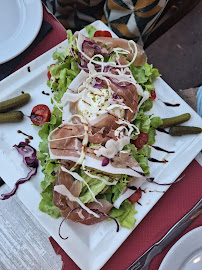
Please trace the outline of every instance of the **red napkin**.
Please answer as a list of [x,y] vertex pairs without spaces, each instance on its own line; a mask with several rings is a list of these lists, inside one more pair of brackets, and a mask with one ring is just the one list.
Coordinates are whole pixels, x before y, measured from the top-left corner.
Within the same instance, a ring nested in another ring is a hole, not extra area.
[[[125,269],[137,259],[150,247],[164,236],[168,230],[192,208],[202,197],[202,168],[195,159],[186,169],[182,174],[186,176],[181,181],[173,185],[169,189],[158,202],[132,233],[112,257],[101,270],[121,270]],[[77,270],[79,269],[54,240],[51,236],[50,241],[56,253],[57,254],[61,255],[63,262],[62,270]],[[170,245],[160,254],[154,258],[150,265],[150,270],[157,270],[161,262],[168,251],[171,247],[182,235],[177,240]],[[199,226],[202,226],[202,214],[186,229],[183,235],[189,231]]]

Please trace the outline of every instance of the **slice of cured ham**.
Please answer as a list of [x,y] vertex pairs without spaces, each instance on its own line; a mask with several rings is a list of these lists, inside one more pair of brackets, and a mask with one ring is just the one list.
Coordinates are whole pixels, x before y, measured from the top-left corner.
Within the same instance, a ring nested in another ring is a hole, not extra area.
[[[74,181],[73,177],[71,175],[64,172],[59,168],[58,170],[56,179],[54,185],[63,185],[70,191],[73,196],[78,197],[81,191],[82,187],[82,186],[81,182],[77,181]],[[72,209],[77,206],[77,203],[75,202],[70,201],[67,197],[58,193],[53,190],[53,201],[54,203],[61,211],[66,210],[67,206],[71,208]],[[68,168],[72,167],[74,163],[70,162],[66,162],[65,165]]]
[[[93,224],[98,223],[108,218],[102,215],[98,218],[93,215],[82,209],[79,209],[74,211],[69,215],[68,219],[72,220],[72,221],[88,225],[92,225]],[[113,206],[113,205],[108,202],[108,201],[101,199],[97,200],[102,204],[96,203],[98,202],[93,202],[86,204],[86,208],[87,207],[90,209],[96,209],[107,215],[110,211]],[[67,207],[65,210],[61,211],[62,216],[65,217],[67,216],[71,209],[72,208]]]
[[[82,125],[70,125],[66,124],[58,128],[51,133],[49,147],[50,157],[53,159],[70,160],[74,162],[77,162],[80,156],[82,145],[82,137],[75,137],[78,135],[82,135],[84,129]],[[102,166],[103,156],[97,157],[93,148],[87,147],[86,149],[85,162],[85,166],[89,167],[106,172],[109,172],[113,174],[126,174],[131,176],[140,177],[139,171],[142,174],[142,170],[135,159],[127,153],[121,152],[115,155],[114,159],[110,159],[108,166]],[[72,138],[68,138],[72,136],[76,136]],[[81,140],[77,139],[80,138]]]
[[[127,58],[130,62],[133,58],[134,52],[135,50],[134,45],[129,45],[129,44],[128,40],[123,39],[119,38],[101,37],[95,37],[91,38],[85,37],[81,34],[79,32],[79,41],[83,43],[84,40],[89,41],[93,43],[95,43],[101,46],[102,48],[107,46],[111,48],[121,48],[130,52],[127,56]],[[134,63],[137,66],[142,66],[146,62],[147,58],[145,53],[143,49],[140,45],[136,44],[137,48],[137,55],[135,60]],[[86,43],[84,48],[84,52],[90,57],[97,53],[93,48],[92,46],[88,46],[88,43]]]

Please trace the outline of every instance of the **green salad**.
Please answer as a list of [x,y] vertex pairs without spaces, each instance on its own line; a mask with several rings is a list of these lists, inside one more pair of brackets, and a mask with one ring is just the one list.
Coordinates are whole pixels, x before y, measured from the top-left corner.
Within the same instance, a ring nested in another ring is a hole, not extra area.
[[[40,210],[54,218],[65,216],[70,212],[73,221],[84,223],[87,215],[95,219],[100,219],[92,214],[96,202],[99,210],[106,218],[111,217],[116,218],[122,227],[132,229],[135,224],[135,204],[137,200],[137,190],[141,190],[139,186],[135,184],[136,178],[142,178],[142,182],[151,173],[148,163],[151,153],[151,146],[155,141],[156,130],[162,123],[161,118],[149,114],[155,98],[155,89],[153,82],[160,74],[153,66],[144,61],[143,65],[134,64],[136,60],[141,59],[140,48],[132,42],[124,41],[130,49],[123,48],[118,44],[113,47],[93,37],[97,29],[90,25],[86,29],[88,37],[78,34],[73,35],[71,31],[67,31],[68,46],[63,49],[59,49],[53,53],[54,64],[48,67],[50,79],[46,82],[53,94],[52,98],[53,108],[50,121],[43,124],[39,132],[41,140],[37,156],[40,161],[44,178],[41,184],[42,191],[41,193],[42,199],[39,206]],[[73,189],[69,188],[60,177],[65,177],[65,169],[71,180],[71,185],[78,184],[79,188],[79,194],[73,194]],[[70,110],[73,115],[71,107],[76,110],[75,117],[69,120],[65,112],[71,103]],[[76,149],[66,151],[71,148],[60,149],[66,139],[66,145],[74,143]],[[106,212],[101,205],[104,200],[112,207]],[[78,86],[74,82],[82,73],[85,78]],[[77,133],[64,133],[69,127],[74,128]],[[133,193],[122,201],[121,199],[128,190]],[[80,220],[74,220],[73,214],[80,214]],[[60,185],[62,192],[54,190],[56,185]],[[129,49],[134,51],[131,60],[129,56]],[[91,212],[82,209],[84,204]],[[71,163],[71,167],[66,166],[69,159]],[[63,195],[70,191],[72,196]],[[114,121],[110,129],[109,121]]]

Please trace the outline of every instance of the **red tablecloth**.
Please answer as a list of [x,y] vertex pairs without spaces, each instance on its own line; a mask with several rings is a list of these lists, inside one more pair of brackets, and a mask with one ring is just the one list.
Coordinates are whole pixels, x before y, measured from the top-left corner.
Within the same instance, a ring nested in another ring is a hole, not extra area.
[[[137,227],[133,232],[102,269],[105,270],[121,270],[126,268],[141,255],[152,245],[156,242],[185,214],[202,198],[202,167],[194,160],[186,169],[183,173],[185,176],[181,181],[173,185],[164,195]],[[44,7],[44,19],[52,25],[53,29],[43,40],[24,60],[18,68],[19,68],[31,61],[66,39],[66,31],[58,21],[50,14],[49,14]],[[64,262],[63,270],[75,270],[79,269],[57,244],[51,237],[50,240],[57,254],[61,254]],[[157,270],[164,257],[172,245],[170,245],[160,254],[155,257],[150,266],[150,270]],[[199,226],[202,226],[202,214],[188,227],[184,234],[193,229]]]

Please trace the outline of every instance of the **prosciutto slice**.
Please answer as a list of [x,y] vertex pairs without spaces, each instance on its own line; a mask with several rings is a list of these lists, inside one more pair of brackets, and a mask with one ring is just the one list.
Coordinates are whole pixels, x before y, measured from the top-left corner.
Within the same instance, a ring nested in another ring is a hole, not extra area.
[[[111,48],[122,48],[122,49],[130,51],[130,54],[127,55],[127,60],[131,61],[133,58],[134,52],[135,50],[134,45],[131,44],[132,48],[131,49],[127,40],[119,38],[103,37],[95,37],[91,38],[85,37],[83,38],[80,39],[82,40],[86,40],[99,45],[103,48],[107,48],[105,47],[107,46]],[[146,62],[147,58],[145,53],[143,49],[140,45],[136,44],[137,48],[137,56],[134,62],[134,65],[138,66],[142,66]],[[89,45],[86,43],[84,48],[84,52],[90,57],[92,57],[96,53],[95,49],[91,46],[87,46]]]
[[[107,217],[101,216],[98,218],[97,218],[93,215],[82,209],[79,209],[74,211],[69,215],[68,219],[72,220],[72,221],[88,225],[92,225],[93,224],[98,223],[106,219],[107,219]],[[96,203],[98,202],[93,202],[86,204],[85,205],[90,209],[97,209],[103,213],[105,214],[109,214],[110,211],[113,206],[112,204],[111,204],[107,201],[103,199],[99,199],[98,201],[102,204]],[[62,216],[65,217],[67,216],[71,209],[70,207],[67,207],[65,210],[61,211]]]
[[[80,156],[82,147],[82,142],[83,136],[76,137],[79,135],[82,135],[84,131],[84,127],[81,125],[76,125],[66,124],[58,128],[53,131],[50,137],[49,147],[50,157],[54,159],[70,160],[74,162],[77,162]],[[135,159],[131,156],[130,156],[129,152],[120,152],[116,154],[114,158],[110,159],[108,166],[102,166],[103,156],[97,157],[94,151],[98,149],[95,147],[86,147],[85,166],[87,166],[99,170],[116,174],[125,174],[137,177],[141,177],[142,170]],[[96,133],[92,137],[96,142],[96,136],[103,137]],[[73,139],[69,137],[74,136]],[[89,142],[90,140],[91,136],[89,136]]]
[[[60,167],[59,167],[54,185],[63,185],[71,192],[73,196],[78,197],[81,191],[82,187],[82,186],[81,182],[78,181],[74,181],[72,176],[62,171]],[[77,206],[77,203],[75,202],[70,201],[67,197],[58,193],[53,190],[53,201],[55,205],[56,206],[62,211],[63,211],[67,209],[67,205],[70,209],[72,209]],[[63,162],[63,166],[65,165],[66,168],[70,169],[73,165],[75,163],[71,162]]]
[[[73,196],[78,197],[79,197],[82,188],[82,184],[78,181],[74,181],[73,177],[69,174],[65,172],[59,167],[58,171],[57,172],[57,176],[55,181],[54,186],[60,185],[64,185],[70,192]],[[69,200],[68,197],[61,194],[57,192],[53,189],[53,201],[55,205],[56,206],[60,209],[61,213],[62,216],[66,217],[71,210],[80,205],[77,202]],[[71,221],[82,223],[88,225],[95,224],[107,218],[103,216],[101,216],[98,218],[91,214],[81,208],[71,213],[68,219],[73,220]],[[101,199],[97,201],[99,202],[92,202],[84,205],[90,209],[97,209],[105,214],[109,214],[110,210],[111,210],[112,206],[108,201]],[[73,166],[74,162],[68,161],[62,161],[62,166],[64,166],[68,169],[69,169]]]

